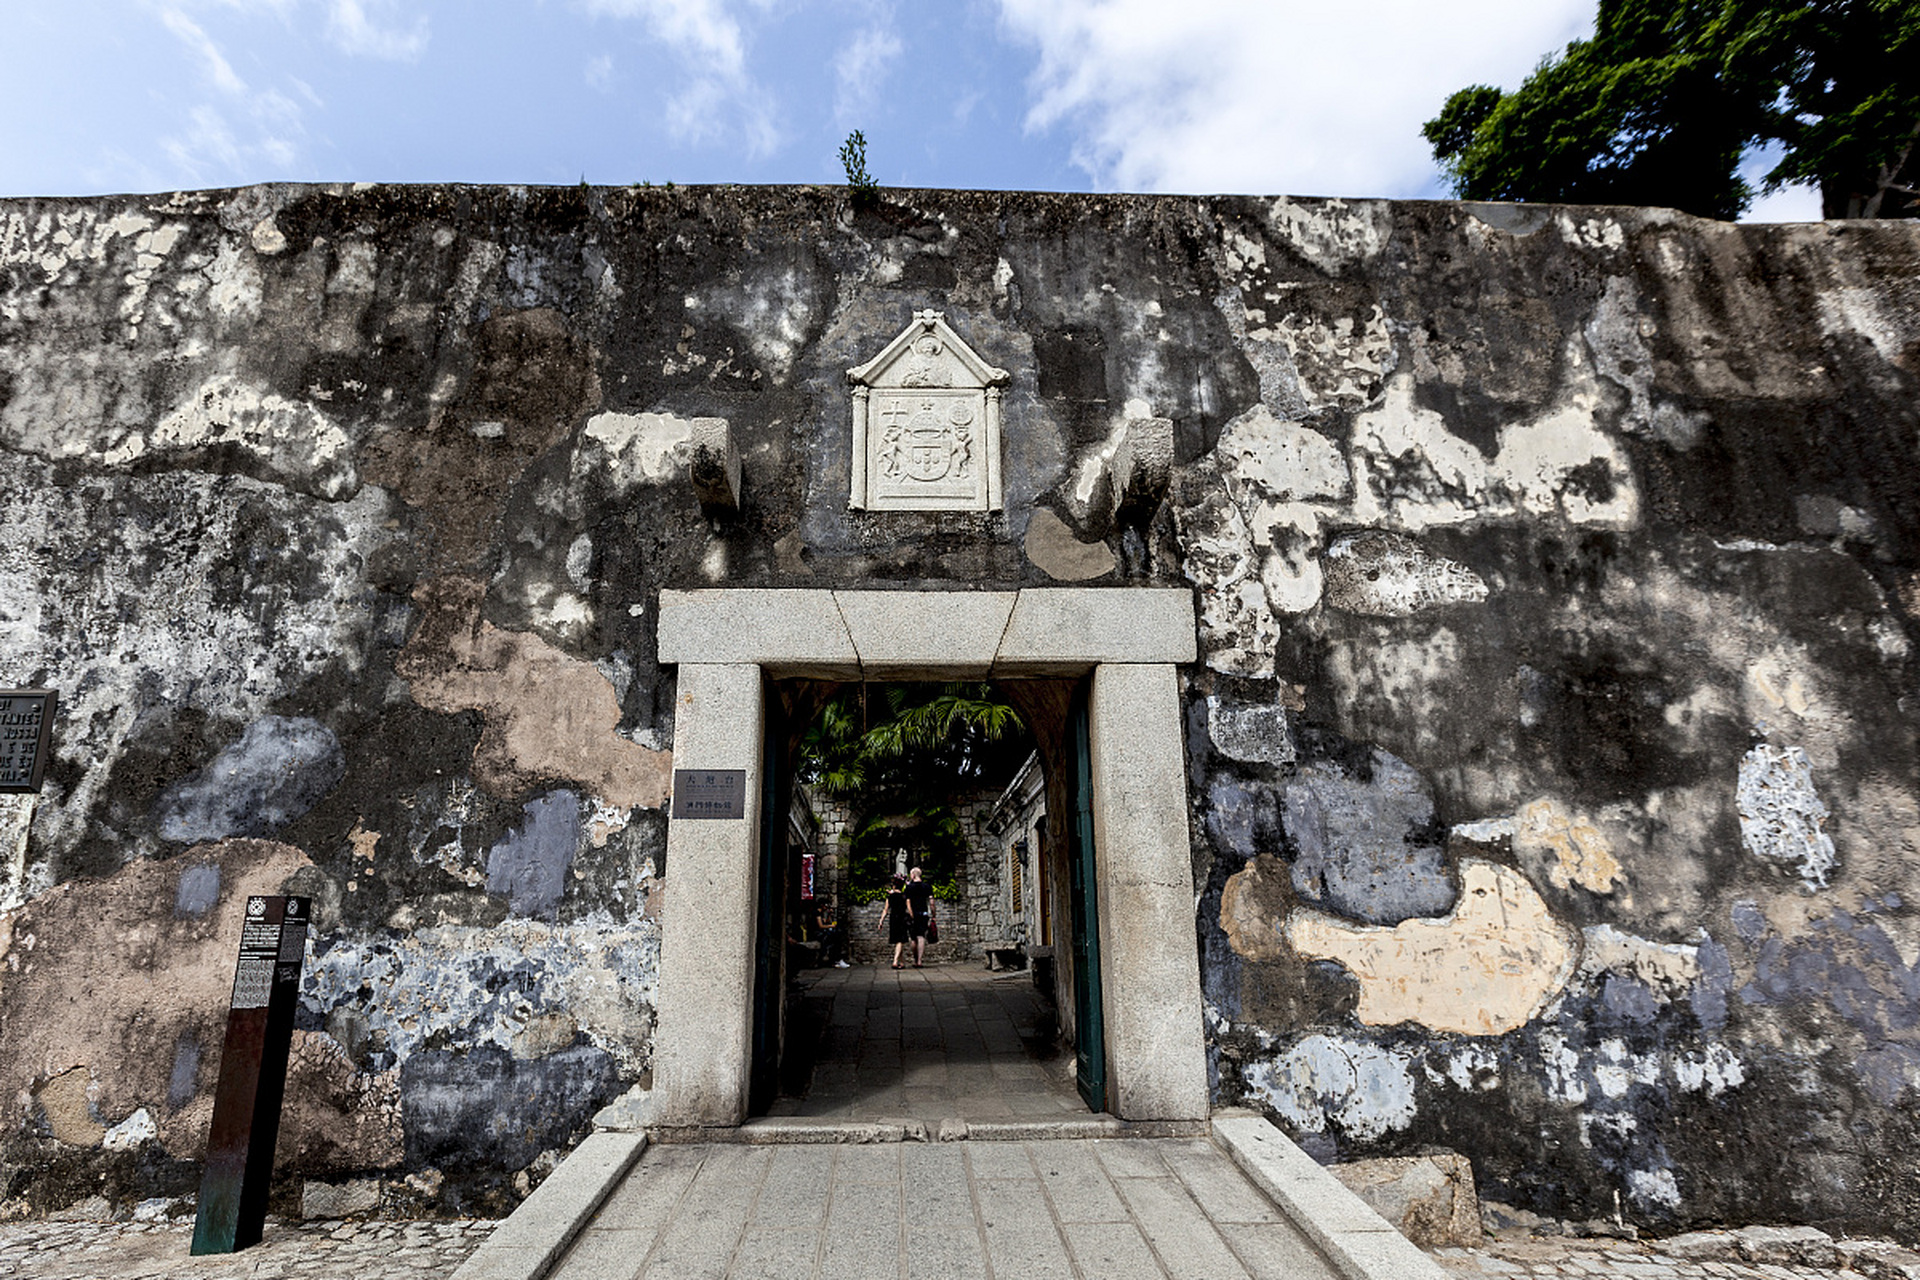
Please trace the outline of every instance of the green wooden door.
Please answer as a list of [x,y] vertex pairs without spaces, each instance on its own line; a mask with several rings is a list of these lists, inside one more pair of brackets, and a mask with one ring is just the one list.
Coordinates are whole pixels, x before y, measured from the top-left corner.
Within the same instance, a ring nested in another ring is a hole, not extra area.
[[1090,733],[1087,692],[1085,685],[1074,695],[1069,714],[1069,737],[1072,766],[1072,842],[1070,853],[1071,916],[1076,1018],[1076,1083],[1083,1098],[1093,1110],[1104,1111],[1106,1082],[1100,970],[1098,906],[1096,889],[1094,833],[1091,798]]

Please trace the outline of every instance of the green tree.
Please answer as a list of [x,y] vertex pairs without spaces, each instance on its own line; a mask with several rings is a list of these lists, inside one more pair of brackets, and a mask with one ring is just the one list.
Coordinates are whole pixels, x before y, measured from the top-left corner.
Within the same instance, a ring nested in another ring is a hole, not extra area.
[[1765,191],[1802,181],[1818,184],[1826,217],[1915,216],[1920,160],[1920,0],[1600,0],[1594,36],[1546,59],[1513,93],[1476,85],[1455,92],[1422,131],[1461,198],[1669,205],[1706,217],[1736,218],[1757,194],[1738,172],[1748,148],[1779,143],[1785,156],[1761,181]]
[[978,789],[1012,773],[1031,748],[1022,717],[985,682],[954,682],[940,685],[903,683],[844,688],[828,700],[800,739],[795,767],[803,783],[854,803],[855,819],[851,851],[851,881],[857,897],[869,896],[892,871],[896,851],[913,852],[929,880],[940,886],[952,877],[967,849],[950,801],[955,794]]

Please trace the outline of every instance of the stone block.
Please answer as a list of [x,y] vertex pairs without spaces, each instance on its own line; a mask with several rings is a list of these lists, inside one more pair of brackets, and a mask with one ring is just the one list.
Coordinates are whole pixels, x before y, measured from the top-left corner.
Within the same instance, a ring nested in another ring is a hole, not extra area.
[[309,1180],[302,1184],[301,1215],[306,1220],[334,1220],[351,1218],[373,1213],[379,1209],[382,1196],[381,1183],[376,1179],[357,1179],[337,1184]]
[[998,644],[994,664],[995,675],[1078,674],[1090,666],[1105,663],[1179,663],[1195,661],[1197,646],[1192,592],[1182,589],[1141,589],[1061,588],[1022,589]]
[[945,679],[984,678],[992,668],[1017,597],[1013,592],[913,592],[835,591],[833,595],[866,679]]
[[657,649],[661,663],[760,664],[776,677],[850,678],[859,675],[860,660],[833,595],[823,591],[733,589],[689,592],[662,590]]
[[688,477],[701,505],[711,510],[737,510],[740,504],[741,490],[741,464],[739,454],[727,419],[702,417],[693,419],[689,444]]
[[1841,1239],[1834,1243],[1843,1268],[1875,1280],[1920,1280],[1920,1253],[1905,1248],[1891,1241],[1873,1240]]
[[1062,582],[1085,582],[1105,576],[1117,566],[1117,558],[1106,541],[1081,542],[1070,527],[1047,508],[1036,508],[1030,518],[1025,541],[1025,552],[1028,559],[1050,577]]
[[1480,1244],[1482,1232],[1471,1164],[1463,1157],[1452,1152],[1422,1156],[1363,1160],[1332,1166],[1327,1171],[1415,1244],[1428,1249],[1453,1245],[1468,1247]]
[[1705,1230],[1685,1233],[1654,1242],[1655,1246],[1664,1254],[1687,1261],[1728,1261],[1739,1257],[1738,1239],[1730,1232],[1717,1230]]
[[[759,796],[764,691],[760,669],[751,665],[682,664],[676,685],[675,763],[683,768],[745,770],[748,802],[742,819],[680,819],[669,822],[655,1044],[654,1117],[659,1123],[679,1125],[737,1124],[744,1118],[751,1033],[753,895],[739,889],[752,883],[759,852]],[[730,945],[727,940],[749,940],[746,945]]]
[[1133,418],[1127,422],[1110,462],[1111,488],[1115,516],[1123,518],[1138,512],[1143,519],[1151,515],[1168,493],[1174,460],[1174,422],[1168,418]]
[[1214,1136],[1244,1173],[1272,1199],[1286,1217],[1332,1261],[1339,1274],[1351,1280],[1391,1277],[1395,1280],[1446,1280],[1443,1270],[1263,1117],[1237,1116],[1216,1119],[1213,1123]]
[[642,1155],[648,1143],[644,1134],[594,1133],[584,1140],[455,1272],[452,1280],[520,1280],[545,1274]]
[[1815,1228],[1806,1226],[1746,1226],[1732,1231],[1742,1257],[1754,1263],[1793,1266],[1833,1267],[1838,1261],[1838,1251],[1831,1236]]
[[1176,677],[1171,665],[1102,665],[1096,669],[1090,706],[1095,838],[1102,855],[1096,870],[1103,948],[1101,958],[1113,1112],[1124,1120],[1202,1119],[1209,1113],[1197,946],[1192,928],[1193,888],[1188,844],[1184,757],[1178,735],[1164,732],[1179,719]]

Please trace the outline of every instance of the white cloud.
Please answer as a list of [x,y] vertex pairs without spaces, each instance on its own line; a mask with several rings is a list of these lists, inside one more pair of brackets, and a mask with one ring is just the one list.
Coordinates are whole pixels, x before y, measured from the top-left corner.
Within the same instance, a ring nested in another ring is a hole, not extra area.
[[[329,39],[340,49],[348,54],[402,62],[416,61],[424,52],[429,39],[428,22],[425,16],[418,17],[405,29],[383,23],[370,16],[362,0],[330,0],[327,28]],[[376,9],[389,9],[394,6],[381,0],[372,0]]]
[[725,77],[739,76],[744,70],[744,44],[740,27],[721,0],[586,0],[585,11],[598,16],[643,19],[653,34],[687,58],[702,60],[715,75]]
[[1040,51],[1027,121],[1030,131],[1064,127],[1073,134],[1072,156],[1100,188],[1167,191],[1226,191],[1365,196],[1433,194],[1437,173],[1419,129],[1455,89],[1481,81],[1512,87],[1541,59],[1581,33],[1591,19],[1591,0],[1488,0],[1435,7],[1420,0],[1383,0],[1357,7],[1296,0],[1193,0],[1176,6],[1160,0],[1000,0],[1003,25]]
[[611,86],[613,62],[612,56],[603,54],[589,60],[583,72],[585,81],[590,87],[604,92]]
[[[300,163],[305,132],[302,106],[279,90],[257,90],[240,77],[212,35],[178,4],[155,5],[158,20],[197,58],[216,97],[187,106],[182,126],[158,139],[158,148],[174,166],[165,180],[194,184],[248,181],[291,174]],[[285,14],[284,0],[225,0],[221,7],[262,10]],[[290,83],[317,106],[319,99],[305,83],[295,79]]]
[[246,86],[212,39],[203,28],[178,8],[165,7],[159,10],[160,21],[198,57],[214,87],[225,93],[240,94],[246,92]]
[[774,119],[772,95],[754,79],[747,68],[747,44],[741,25],[722,0],[583,0],[584,11],[596,16],[640,20],[681,65],[684,81],[667,95],[664,111],[668,132],[677,142],[697,146],[738,142],[751,160],[771,155],[782,141]]
[[902,55],[903,47],[898,37],[889,30],[872,29],[863,31],[837,54],[834,60],[836,86],[834,102],[835,120],[842,125],[858,122],[858,117],[870,111],[877,100],[889,67]]

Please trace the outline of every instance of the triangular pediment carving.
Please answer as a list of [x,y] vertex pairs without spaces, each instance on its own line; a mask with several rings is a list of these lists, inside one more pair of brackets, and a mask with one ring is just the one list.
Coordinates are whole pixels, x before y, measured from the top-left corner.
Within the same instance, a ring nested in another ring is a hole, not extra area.
[[987,363],[947,325],[941,312],[929,310],[916,312],[911,323],[873,358],[848,371],[853,411],[853,451],[850,508],[875,510],[998,510],[1002,508],[1001,464],[1001,400],[1010,374]]

